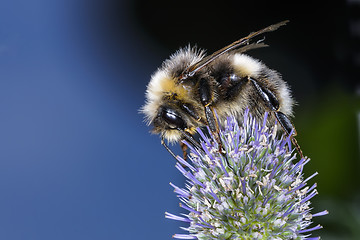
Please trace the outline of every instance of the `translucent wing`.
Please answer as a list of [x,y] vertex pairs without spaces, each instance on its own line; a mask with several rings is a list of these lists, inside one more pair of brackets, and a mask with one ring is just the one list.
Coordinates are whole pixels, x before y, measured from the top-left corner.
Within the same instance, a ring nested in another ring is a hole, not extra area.
[[199,62],[188,67],[180,76],[180,80],[183,80],[194,75],[195,73],[222,55],[228,52],[236,50],[236,51],[240,52],[244,52],[251,49],[262,47],[266,46],[267,45],[260,42],[256,43],[251,43],[250,45],[250,41],[252,38],[267,32],[275,31],[276,30],[280,27],[284,25],[289,21],[287,20],[269,26],[265,28],[255,32],[251,33],[247,36],[238,40],[223,48],[204,58],[200,61]]

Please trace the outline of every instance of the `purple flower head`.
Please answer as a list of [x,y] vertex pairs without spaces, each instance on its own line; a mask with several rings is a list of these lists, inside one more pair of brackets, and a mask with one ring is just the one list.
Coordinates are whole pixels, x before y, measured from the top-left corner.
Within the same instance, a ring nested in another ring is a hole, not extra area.
[[182,188],[171,184],[180,200],[182,208],[186,210],[186,214],[177,215],[166,213],[166,218],[172,219],[188,223],[189,227],[181,228],[187,232],[183,234],[176,234],[172,237],[179,239],[308,239],[319,239],[310,237],[313,231],[321,228],[321,225],[311,226],[313,217],[325,215],[328,211],[323,211],[315,214],[311,214],[310,199],[317,195],[316,184],[308,187],[307,183],[316,173],[305,179],[302,172],[304,165],[310,160],[306,157],[296,161],[296,153],[291,150],[291,142],[289,137],[279,136],[276,127],[269,129],[266,125],[267,112],[262,123],[256,121],[246,109],[242,126],[238,124],[235,118],[229,117],[224,125],[220,130],[220,136],[225,153],[220,153],[216,140],[212,137],[198,129],[201,139],[201,149],[197,149],[188,144],[191,151],[188,157],[188,166],[184,166],[183,161],[180,157],[176,167],[187,179],[186,187]]

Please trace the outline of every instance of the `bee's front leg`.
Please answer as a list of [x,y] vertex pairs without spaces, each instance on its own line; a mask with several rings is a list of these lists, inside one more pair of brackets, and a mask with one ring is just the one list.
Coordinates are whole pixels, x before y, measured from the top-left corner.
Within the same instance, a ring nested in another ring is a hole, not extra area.
[[214,135],[219,147],[219,151],[221,152],[223,151],[219,132],[219,126],[212,104],[213,104],[213,100],[214,98],[211,89],[211,87],[208,80],[204,78],[203,77],[200,81],[199,86],[199,90],[200,100],[203,106],[204,106],[206,119],[207,119],[207,123],[213,135]]
[[187,150],[188,148],[186,144],[181,141],[180,142],[180,146],[183,153],[183,159],[186,160],[187,158]]
[[[192,145],[192,147],[193,147],[199,151],[201,151],[203,153],[205,152],[202,149],[200,144],[186,131],[182,129],[178,128],[177,130],[181,132],[183,136],[183,139],[181,140],[186,140],[187,142],[188,143]],[[186,150],[185,147],[187,148],[186,144],[182,145],[181,146],[184,155],[186,154]]]

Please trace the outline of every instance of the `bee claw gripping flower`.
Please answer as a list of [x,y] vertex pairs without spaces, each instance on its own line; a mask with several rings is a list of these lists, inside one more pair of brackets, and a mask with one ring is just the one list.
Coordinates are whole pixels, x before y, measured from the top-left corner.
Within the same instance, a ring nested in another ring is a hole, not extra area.
[[269,129],[266,125],[267,112],[265,113],[264,120],[261,124],[249,114],[246,109],[242,126],[238,124],[235,118],[229,117],[220,131],[220,136],[225,153],[219,153],[216,139],[206,136],[199,128],[198,131],[201,137],[201,149],[194,148],[191,144],[187,144],[190,150],[188,163],[178,156],[176,167],[187,179],[185,188],[181,188],[170,183],[181,202],[180,206],[189,213],[178,215],[165,212],[165,218],[186,222],[190,226],[181,228],[187,233],[172,235],[177,239],[272,239],[276,240],[285,239],[320,239],[310,237],[313,230],[321,229],[320,225],[311,227],[313,217],[325,215],[327,211],[311,214],[310,199],[317,195],[316,184],[309,187],[307,183],[317,172],[304,180],[302,169],[309,159],[303,158],[296,162],[296,154],[291,149],[291,142],[288,137],[278,136],[276,129]]

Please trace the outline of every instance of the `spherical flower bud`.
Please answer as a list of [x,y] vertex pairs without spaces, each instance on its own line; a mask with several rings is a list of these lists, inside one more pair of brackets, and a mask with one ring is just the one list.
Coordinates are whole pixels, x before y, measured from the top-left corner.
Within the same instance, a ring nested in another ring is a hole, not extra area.
[[234,117],[229,117],[220,131],[221,144],[224,152],[219,151],[219,147],[215,137],[199,129],[201,147],[196,147],[186,142],[190,150],[187,161],[177,156],[176,168],[186,177],[186,186],[182,188],[171,184],[181,203],[180,206],[187,212],[180,215],[166,213],[167,218],[189,223],[188,227],[182,228],[186,233],[172,235],[178,239],[271,239],[275,240],[286,239],[319,239],[310,237],[313,230],[321,229],[320,224],[311,228],[313,217],[324,215],[328,212],[324,211],[315,214],[311,214],[310,199],[317,195],[316,184],[308,186],[308,181],[314,177],[316,173],[304,179],[303,172],[304,165],[309,162],[309,158],[303,158],[297,161],[295,151],[291,149],[291,138],[279,134],[275,126],[269,129],[266,125],[267,112],[262,122],[257,122],[246,109],[241,127]]

